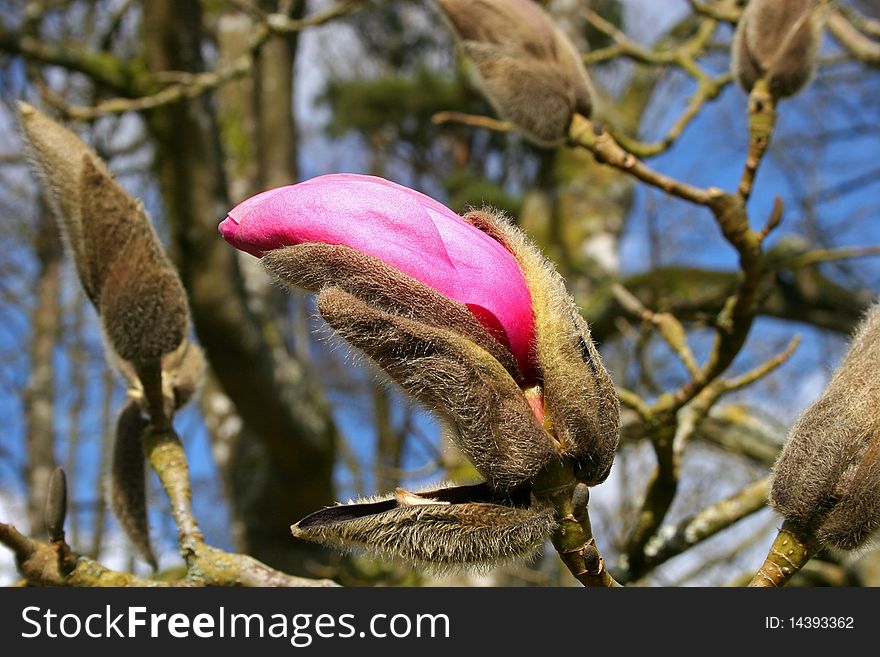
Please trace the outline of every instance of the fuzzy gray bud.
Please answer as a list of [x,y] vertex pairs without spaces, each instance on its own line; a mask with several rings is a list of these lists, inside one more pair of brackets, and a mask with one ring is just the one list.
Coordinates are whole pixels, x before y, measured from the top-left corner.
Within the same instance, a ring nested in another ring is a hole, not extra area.
[[[119,356],[131,362],[149,362],[175,350],[185,337],[188,321],[188,304],[180,279],[164,252],[141,205],[130,197],[86,156],[83,161],[80,189],[84,238],[89,271],[95,273],[92,284],[97,297],[96,304],[109,343]],[[104,236],[117,234],[118,239],[111,242]]]
[[546,146],[560,143],[567,135],[572,116],[576,112],[588,117],[592,113],[594,92],[581,57],[572,43],[539,6],[530,0],[436,0],[460,41],[462,50],[475,65],[483,92],[501,116],[513,124],[535,143]]
[[880,304],[875,304],[858,330],[850,349],[820,398],[805,411],[794,425],[775,466],[770,496],[770,504],[797,529],[818,539],[821,544],[846,549],[855,549],[880,527],[880,377],[876,374],[880,368]]
[[123,359],[134,363],[154,361],[177,348],[186,334],[188,323],[188,308],[186,296],[177,274],[164,252],[142,205],[125,192],[115,180],[97,154],[70,131],[29,105],[20,104],[21,125],[29,146],[35,168],[46,185],[50,202],[74,259],[82,287],[100,315],[109,346]]
[[124,532],[140,554],[154,570],[158,567],[150,542],[146,495],[145,460],[142,444],[147,422],[138,403],[132,400],[128,402],[121,412],[118,419],[113,449],[110,484],[110,495],[111,507]]
[[771,96],[776,99],[794,95],[808,83],[814,72],[821,33],[821,19],[816,0],[750,0],[741,17],[734,36],[731,56],[733,76],[748,93],[759,80],[765,80]]

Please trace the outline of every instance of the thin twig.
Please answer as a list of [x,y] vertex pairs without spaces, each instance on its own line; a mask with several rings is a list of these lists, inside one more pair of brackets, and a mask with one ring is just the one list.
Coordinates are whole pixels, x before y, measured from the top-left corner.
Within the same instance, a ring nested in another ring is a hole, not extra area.
[[[160,72],[150,76],[137,78],[141,81],[134,88],[128,84],[125,96],[102,101],[92,106],[78,106],[69,104],[49,93],[46,97],[70,119],[92,120],[103,115],[152,110],[184,100],[195,98],[252,73],[255,55],[266,41],[274,35],[291,35],[307,28],[321,25],[346,14],[360,4],[363,0],[346,0],[325,10],[301,19],[293,19],[281,13],[267,14],[264,20],[255,27],[247,52],[222,69],[201,73]],[[65,64],[59,54],[50,59],[46,53],[32,48],[25,53],[43,61]],[[15,42],[5,43],[3,39],[4,34],[0,32],[0,48],[16,46],[20,49],[27,45]],[[171,79],[176,81],[169,86],[152,91],[158,85]],[[79,64],[80,69],[86,65],[76,59],[69,67]]]
[[575,114],[570,129],[570,140],[576,145],[581,146],[592,152],[597,161],[630,174],[640,180],[669,194],[698,205],[711,206],[713,199],[713,190],[704,190],[679,181],[650,169],[634,155],[620,146],[610,133],[606,132],[581,115]]
[[[681,521],[673,527],[664,528],[657,532],[654,539],[645,546],[644,573],[679,555],[761,509],[765,508],[769,485],[769,475],[753,483],[725,499],[710,505],[693,515]],[[630,578],[638,578],[642,573],[630,572],[626,574]]]
[[687,340],[687,336],[684,328],[677,318],[668,313],[656,313],[645,308],[635,295],[626,290],[622,285],[615,283],[612,287],[612,292],[619,303],[627,310],[643,320],[652,324],[666,343],[680,359],[692,376],[698,375],[700,370],[693,353]]
[[498,132],[507,132],[512,130],[512,124],[508,122],[495,119],[491,117],[452,111],[442,111],[434,114],[431,118],[432,123],[436,124],[451,123],[458,123],[470,126],[484,128]]
[[835,38],[847,51],[853,57],[865,64],[871,66],[880,66],[880,42],[871,39],[860,31],[838,11],[832,11],[829,15],[827,21],[827,28]]
[[668,150],[679,138],[683,132],[709,101],[715,100],[726,86],[732,82],[732,76],[728,73],[715,78],[698,81],[696,91],[691,97],[686,108],[666,134],[660,141],[649,143],[639,141],[631,138],[619,131],[613,129],[613,134],[619,143],[628,151],[641,158],[646,158],[655,156]]

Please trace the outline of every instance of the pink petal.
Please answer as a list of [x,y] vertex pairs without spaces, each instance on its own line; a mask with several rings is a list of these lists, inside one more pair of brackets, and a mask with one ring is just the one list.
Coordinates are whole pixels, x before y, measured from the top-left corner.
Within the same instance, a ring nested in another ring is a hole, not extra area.
[[512,254],[496,241],[435,200],[418,192],[378,177],[350,174],[332,174],[311,179],[301,183],[269,190],[248,199],[231,210],[219,228],[224,239],[237,248],[259,257],[272,249],[307,242],[342,244],[381,259],[439,292],[468,306],[480,322],[512,350],[525,379],[533,378],[534,321],[530,295],[520,268]]

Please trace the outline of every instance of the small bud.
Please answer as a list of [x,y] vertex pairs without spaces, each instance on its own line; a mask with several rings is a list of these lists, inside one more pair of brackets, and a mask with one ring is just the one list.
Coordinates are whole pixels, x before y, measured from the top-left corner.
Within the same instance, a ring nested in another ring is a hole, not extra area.
[[587,117],[592,113],[594,92],[581,57],[572,43],[539,6],[530,0],[436,0],[460,41],[463,52],[474,62],[485,95],[501,116],[512,123],[537,145],[550,146],[560,143],[566,137],[573,114],[577,112]]
[[822,544],[852,550],[864,543],[880,526],[880,380],[877,375],[880,364],[880,304],[876,304],[858,330],[849,351],[820,398],[805,411],[794,425],[775,466],[770,496],[770,504],[804,535],[814,536]]
[[742,14],[733,39],[732,56],[732,72],[739,84],[750,93],[758,80],[766,80],[771,96],[776,99],[793,95],[802,89],[813,75],[820,41],[822,20],[816,0],[750,0]]
[[45,521],[50,542],[56,542],[64,540],[64,527],[67,510],[67,487],[65,470],[58,466],[53,472],[50,479],[45,511]]
[[506,496],[499,495],[483,484],[413,493],[399,489],[394,495],[368,499],[324,509],[308,515],[290,528],[294,536],[345,550],[360,550],[383,557],[400,558],[410,563],[440,571],[458,566],[489,566],[529,557],[535,553],[552,533],[556,525],[551,508],[531,506],[528,493],[521,490]]
[[111,493],[110,498],[112,509],[122,528],[136,549],[153,569],[157,570],[157,563],[150,543],[146,496],[145,461],[142,445],[143,434],[148,424],[138,403],[133,400],[128,402],[121,412],[117,422],[112,461],[110,484]]

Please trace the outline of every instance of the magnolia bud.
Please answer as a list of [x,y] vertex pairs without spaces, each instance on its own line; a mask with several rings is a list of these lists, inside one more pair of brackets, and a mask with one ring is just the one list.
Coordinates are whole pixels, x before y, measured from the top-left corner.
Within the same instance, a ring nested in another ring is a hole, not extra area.
[[176,272],[164,253],[140,204],[129,197],[109,176],[94,165],[90,156],[83,157],[80,193],[86,263],[89,271],[94,274],[91,285],[97,297],[95,301],[109,343],[119,356],[131,362],[145,362],[157,359],[176,349],[185,336],[188,322],[188,308],[186,296]]
[[607,477],[618,442],[618,406],[614,386],[561,277],[524,234],[495,212],[472,212],[464,218],[422,194],[375,177],[339,173],[264,192],[236,206],[219,227],[226,241],[261,258],[268,269],[285,281],[320,292],[318,309],[340,336],[364,352],[407,391],[451,423],[454,441],[492,485],[507,489],[526,482],[554,458],[567,457],[583,482],[596,485]]
[[804,535],[813,536],[822,544],[847,549],[859,547],[880,525],[880,379],[877,374],[880,369],[880,304],[876,304],[858,330],[849,351],[820,398],[805,411],[794,425],[775,466],[770,497],[770,504]]
[[765,80],[771,96],[776,99],[793,95],[802,89],[813,75],[821,33],[821,14],[816,10],[817,0],[750,0],[742,14],[733,40],[732,57],[732,71],[739,84],[749,93],[758,80]]
[[[100,158],[74,134],[29,105],[20,104],[22,129],[29,145],[34,165],[49,191],[49,198],[76,266],[83,289],[99,314],[111,361],[123,360],[121,368],[126,376],[136,381],[135,372],[158,371],[160,361],[180,348],[185,339],[189,324],[189,313],[186,295],[177,273],[165,253],[142,205],[123,190],[113,178]],[[196,390],[195,381],[201,376],[192,371],[195,378],[184,386]],[[161,400],[153,399],[149,407],[161,408]]]
[[136,549],[153,569],[157,569],[157,563],[150,543],[146,495],[145,462],[142,445],[143,434],[148,424],[138,404],[133,400],[128,402],[119,415],[114,442],[110,482],[110,498],[111,506],[122,528]]
[[589,117],[592,111],[594,92],[580,55],[572,43],[539,6],[530,0],[436,0],[459,39],[463,51],[474,63],[483,92],[501,116],[513,124],[535,143],[546,146],[558,144],[565,138],[574,112]]
[[502,216],[485,210],[462,217],[425,195],[378,178],[339,173],[264,192],[236,206],[219,227],[226,241],[262,259],[267,269],[286,282],[318,292],[317,309],[339,337],[368,356],[395,382],[447,424],[453,441],[486,480],[464,497],[450,489],[415,494],[400,490],[394,498],[323,510],[307,517],[292,528],[296,536],[339,547],[357,546],[419,562],[485,564],[535,549],[556,527],[551,508],[529,506],[530,492],[543,473],[557,469],[591,486],[607,478],[618,442],[618,407],[614,386],[560,276],[534,245]]

